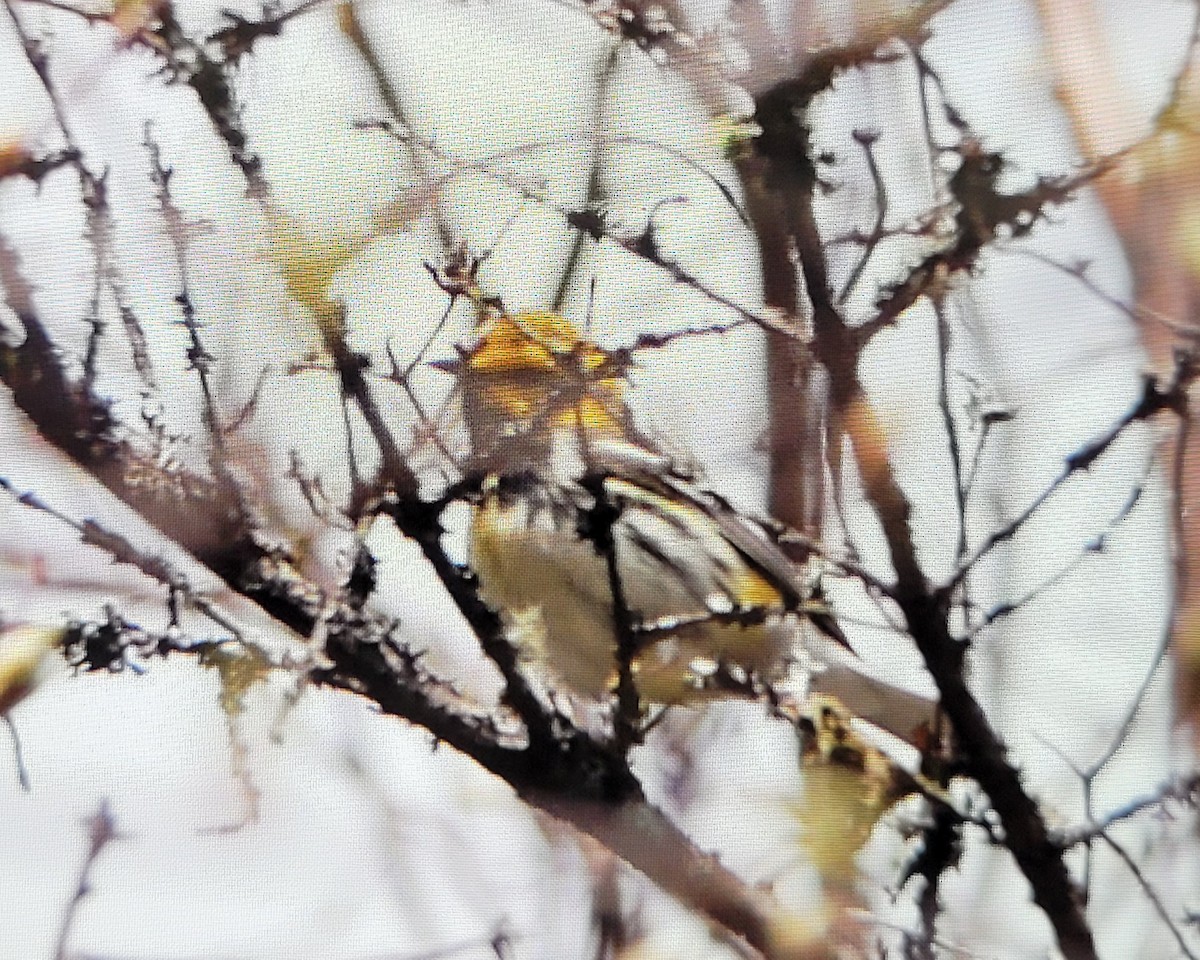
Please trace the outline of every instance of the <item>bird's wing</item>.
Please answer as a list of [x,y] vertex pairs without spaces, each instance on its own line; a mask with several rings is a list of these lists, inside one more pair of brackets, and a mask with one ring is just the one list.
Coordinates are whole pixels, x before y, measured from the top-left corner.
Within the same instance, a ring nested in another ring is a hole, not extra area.
[[727,501],[697,484],[694,477],[678,471],[667,458],[639,444],[615,441],[593,449],[595,466],[609,475],[662,497],[686,509],[699,511],[709,519],[721,536],[747,564],[760,573],[781,592],[786,606],[800,610],[820,632],[852,653],[853,647],[828,610],[810,609],[813,591],[801,566],[784,552],[772,536],[773,526],[734,509]]

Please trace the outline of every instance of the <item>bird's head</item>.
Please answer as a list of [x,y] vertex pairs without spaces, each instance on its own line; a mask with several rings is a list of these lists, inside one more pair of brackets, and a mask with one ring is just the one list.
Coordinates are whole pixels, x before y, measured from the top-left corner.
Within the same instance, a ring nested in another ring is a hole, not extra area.
[[510,315],[494,311],[485,317],[476,346],[465,351],[457,367],[463,395],[464,411],[476,463],[485,465],[498,460],[503,468],[538,469],[565,444],[584,452],[590,444],[619,439],[626,435],[628,419],[624,396],[627,355],[605,350],[583,337],[576,324],[555,312],[535,311]]

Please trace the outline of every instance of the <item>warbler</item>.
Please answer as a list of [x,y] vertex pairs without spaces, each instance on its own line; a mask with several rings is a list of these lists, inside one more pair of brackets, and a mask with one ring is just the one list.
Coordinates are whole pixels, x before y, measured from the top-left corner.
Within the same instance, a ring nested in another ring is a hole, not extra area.
[[[583,697],[604,698],[617,684],[621,625],[634,636],[631,676],[642,701],[676,704],[748,689],[751,677],[774,680],[785,672],[799,632],[795,612],[803,610],[808,593],[804,571],[775,544],[768,526],[740,514],[653,447],[634,427],[625,399],[627,352],[607,351],[583,338],[576,324],[552,312],[507,313],[486,309],[478,342],[458,363],[464,415],[471,440],[471,466],[485,476],[470,524],[468,561],[478,578],[482,598],[500,612],[519,649],[543,663],[556,682]],[[598,500],[608,509],[609,556],[595,527]]]

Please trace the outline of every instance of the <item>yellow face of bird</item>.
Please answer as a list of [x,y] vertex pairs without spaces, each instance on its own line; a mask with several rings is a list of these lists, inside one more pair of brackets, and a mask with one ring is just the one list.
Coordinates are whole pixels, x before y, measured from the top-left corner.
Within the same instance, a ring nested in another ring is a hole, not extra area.
[[462,371],[465,411],[476,454],[494,453],[500,447],[513,444],[533,449],[562,429],[600,436],[621,436],[625,419],[624,382],[619,365],[609,353],[582,337],[576,325],[560,315],[542,310],[511,315],[494,313],[486,319],[479,344],[469,353]]

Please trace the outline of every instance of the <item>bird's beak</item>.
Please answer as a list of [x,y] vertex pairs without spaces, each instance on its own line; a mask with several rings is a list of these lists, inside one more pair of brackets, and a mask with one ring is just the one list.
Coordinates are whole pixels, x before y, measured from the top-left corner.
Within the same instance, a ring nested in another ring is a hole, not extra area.
[[468,353],[460,347],[457,347],[458,353],[456,357],[428,361],[425,365],[431,368],[454,375],[461,374],[466,365],[468,358]]

